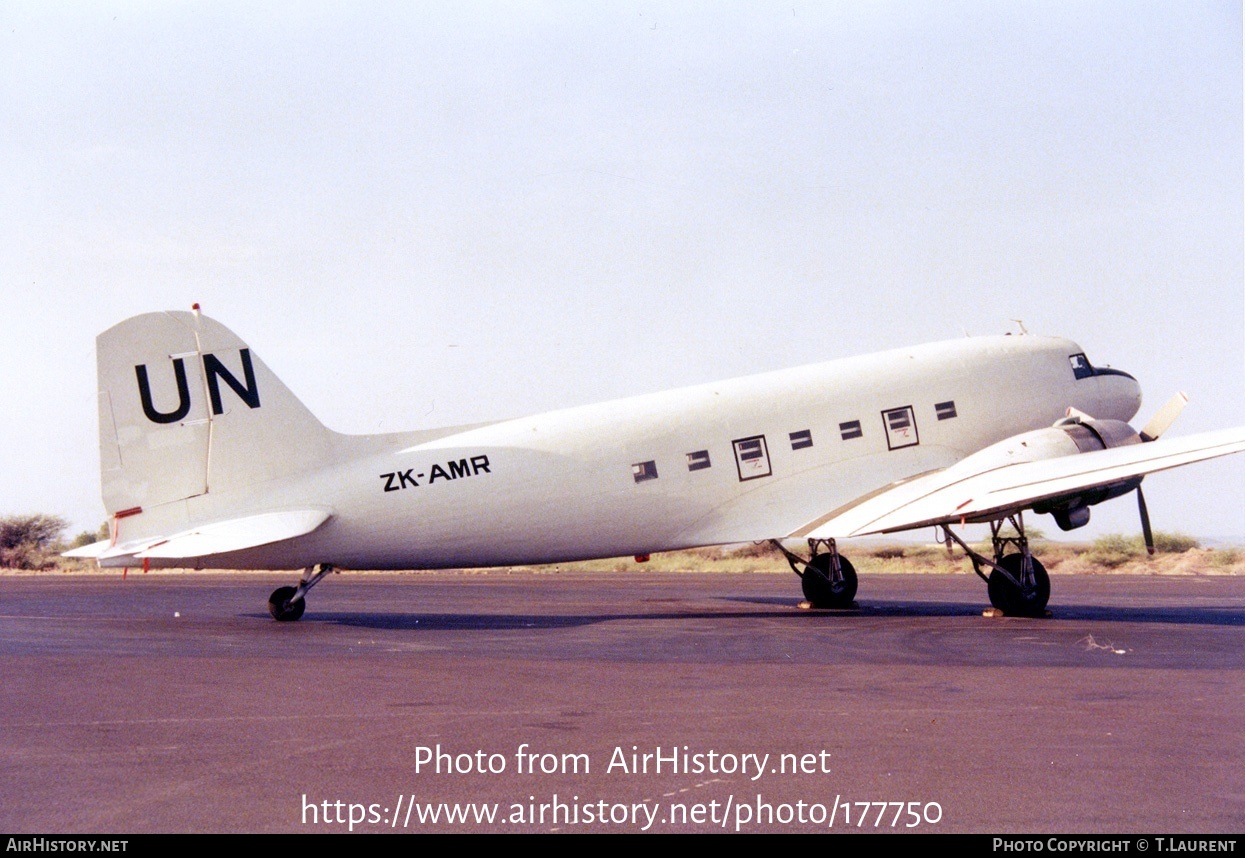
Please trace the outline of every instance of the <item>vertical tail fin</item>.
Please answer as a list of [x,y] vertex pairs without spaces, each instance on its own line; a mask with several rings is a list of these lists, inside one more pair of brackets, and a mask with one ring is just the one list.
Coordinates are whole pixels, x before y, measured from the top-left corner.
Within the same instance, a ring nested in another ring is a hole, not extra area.
[[152,313],[133,317],[100,334],[97,340],[101,471],[104,503],[110,515],[253,486],[324,463],[331,446],[330,434],[235,333],[197,312]]

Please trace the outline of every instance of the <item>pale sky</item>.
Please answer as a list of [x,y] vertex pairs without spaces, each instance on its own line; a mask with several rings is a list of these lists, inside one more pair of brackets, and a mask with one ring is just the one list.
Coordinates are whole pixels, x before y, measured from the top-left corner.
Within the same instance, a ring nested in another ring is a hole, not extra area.
[[[1245,312],[1241,5],[1237,2],[745,3],[3,3],[0,7],[0,398],[0,513],[53,512],[91,530],[102,521],[96,442],[94,335],[135,313],[202,306],[239,334],[330,428],[350,432],[388,431],[497,419],[916,343],[1017,329],[1077,339],[1093,361],[1130,371],[1147,393],[1137,426],[1178,389],[1192,397],[1172,436],[1245,424]],[[1245,539],[1245,455],[1146,478],[1147,499],[1156,529]],[[1138,531],[1135,503],[1128,497],[1098,507],[1083,536]]]

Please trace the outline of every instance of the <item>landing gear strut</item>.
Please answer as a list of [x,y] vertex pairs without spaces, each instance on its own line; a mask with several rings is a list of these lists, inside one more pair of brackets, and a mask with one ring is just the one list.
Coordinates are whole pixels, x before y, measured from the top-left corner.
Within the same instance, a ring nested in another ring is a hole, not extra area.
[[[852,606],[858,585],[856,573],[852,564],[838,553],[835,540],[808,539],[810,556],[808,561],[790,552],[777,540],[769,540],[786,558],[793,571],[801,578],[802,590],[807,601],[815,608],[844,608]],[[818,547],[825,545],[826,551],[818,553]]]
[[305,594],[326,575],[335,570],[330,564],[318,564],[305,569],[297,587],[280,587],[271,594],[268,603],[268,608],[271,615],[277,621],[290,622],[298,620],[303,615],[306,605]]
[[[1050,593],[1050,581],[1044,566],[1032,556],[1024,530],[1022,514],[1018,512],[1003,519],[990,522],[993,559],[988,559],[970,547],[947,526],[943,526],[946,537],[958,543],[972,561],[975,572],[986,582],[991,603],[995,608],[1010,616],[1040,617],[1045,615]],[[1004,521],[1011,523],[1017,535],[1000,535]],[[983,565],[991,568],[988,577],[982,570]]]

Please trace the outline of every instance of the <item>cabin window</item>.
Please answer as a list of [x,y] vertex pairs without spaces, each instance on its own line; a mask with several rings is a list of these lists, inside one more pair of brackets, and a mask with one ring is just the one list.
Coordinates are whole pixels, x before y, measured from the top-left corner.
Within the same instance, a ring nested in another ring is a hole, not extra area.
[[734,440],[733,443],[740,481],[769,476],[772,472],[765,439],[763,435]]
[[693,471],[710,468],[711,464],[709,453],[706,449],[686,454],[687,458],[688,470]]
[[632,465],[632,471],[635,482],[638,483],[649,480],[656,479],[658,475],[655,461],[651,460],[638,463]]
[[789,434],[792,450],[796,450],[814,446],[811,436],[811,430],[802,430],[797,432],[793,432]]
[[862,437],[863,434],[861,424],[859,420],[844,422],[839,424],[842,440],[849,440]]
[[913,409],[910,405],[902,408],[893,409],[882,412],[884,424],[886,430],[889,449],[893,450],[916,445],[919,443]]
[[934,404],[936,415],[938,420],[942,420],[951,419],[957,417],[956,407],[954,401],[947,401]]

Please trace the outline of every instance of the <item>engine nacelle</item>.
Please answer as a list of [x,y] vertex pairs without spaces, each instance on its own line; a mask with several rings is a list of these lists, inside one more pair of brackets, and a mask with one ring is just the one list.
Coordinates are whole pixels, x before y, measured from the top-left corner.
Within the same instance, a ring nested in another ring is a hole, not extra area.
[[[967,458],[958,466],[977,472],[1019,463],[1044,460],[1142,443],[1139,433],[1125,422],[1116,420],[1096,420],[1078,412],[1073,412],[1053,426],[1016,435],[990,446]],[[1132,491],[1141,483],[1141,476],[1124,481],[1080,492],[1074,495],[1045,500],[1033,505],[1034,512],[1051,514],[1062,531],[1083,527],[1090,519],[1090,506]]]

